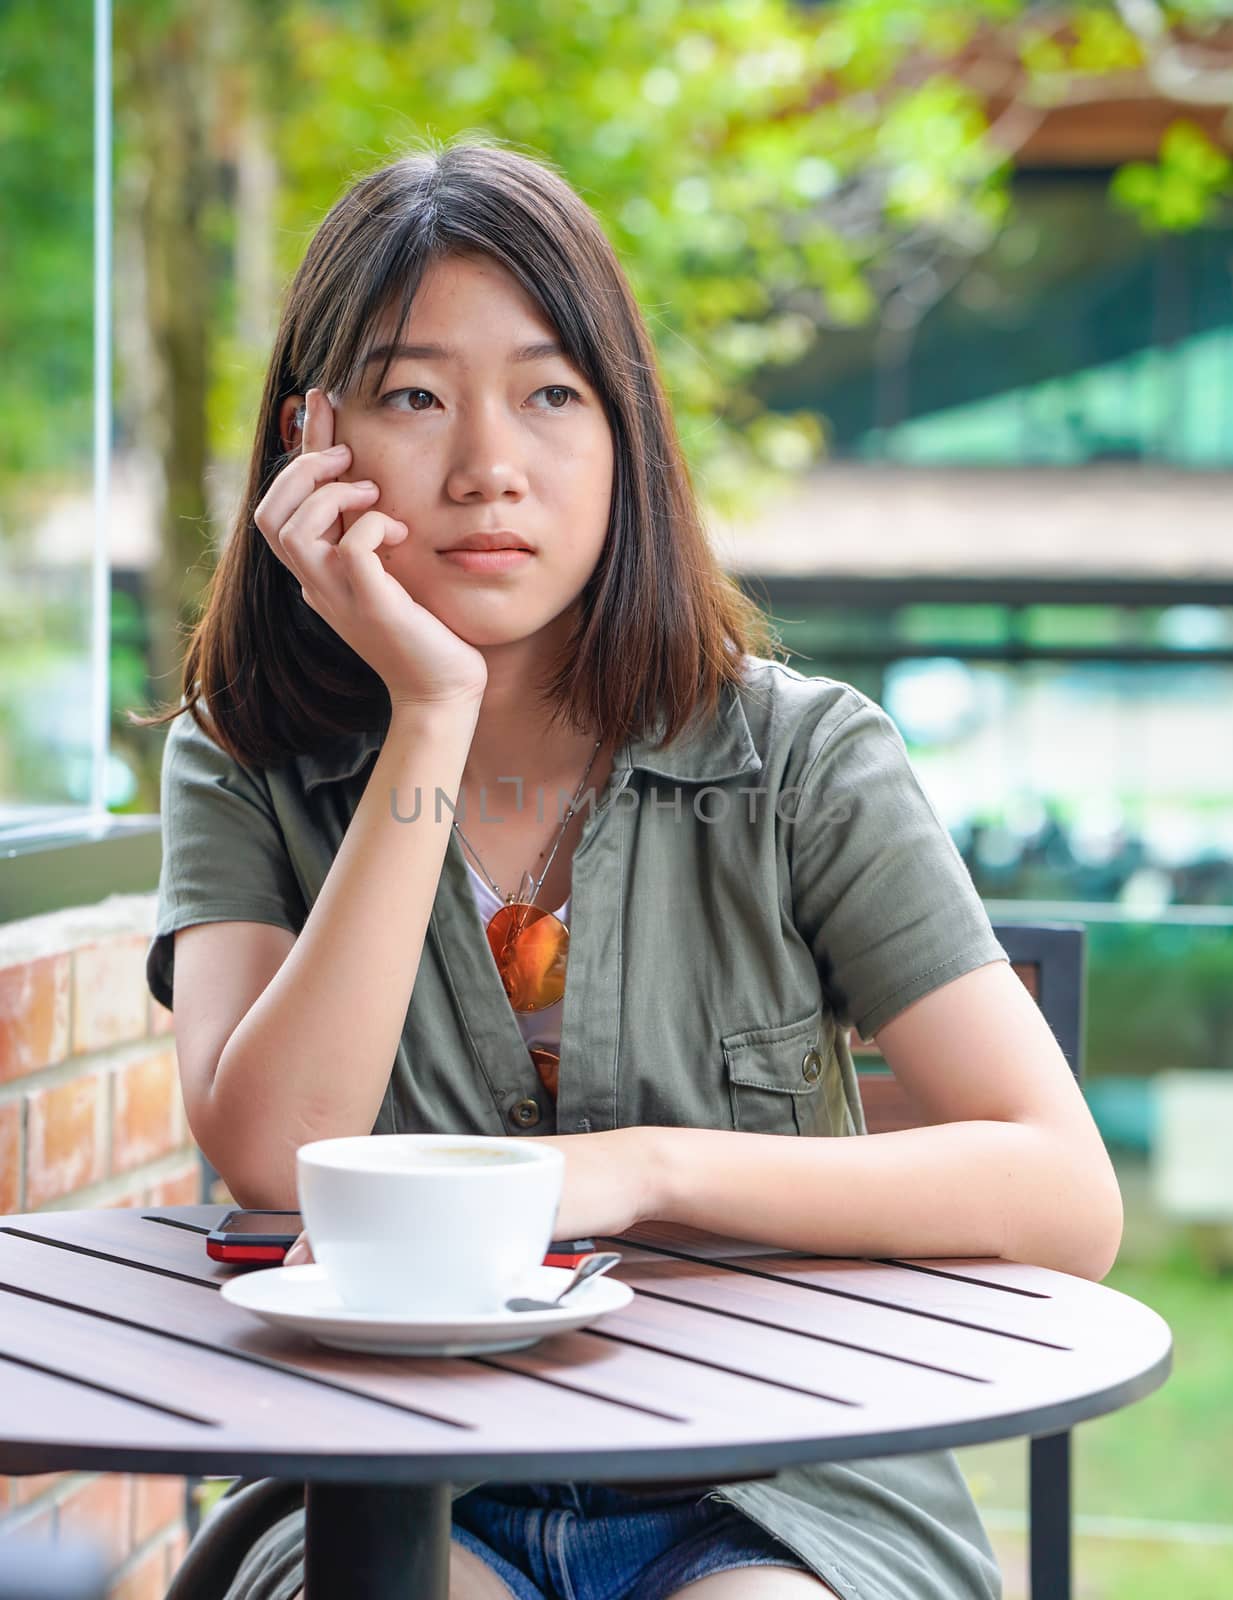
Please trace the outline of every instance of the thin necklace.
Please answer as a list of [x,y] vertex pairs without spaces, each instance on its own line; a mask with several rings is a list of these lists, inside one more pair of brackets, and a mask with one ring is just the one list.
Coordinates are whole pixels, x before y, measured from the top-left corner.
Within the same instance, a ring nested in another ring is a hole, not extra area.
[[474,848],[466,838],[456,819],[452,822],[461,839],[473,856],[498,898],[506,905],[517,903],[533,904],[547,874],[583,791],[586,782],[603,739],[596,741],[595,748],[573,798],[567,809],[546,864],[538,879],[534,881],[529,893],[527,888],[532,876],[529,871],[524,872],[519,890],[504,897],[483,864]]
[[[532,882],[530,871],[524,872],[519,891],[520,902],[512,892],[487,922],[486,935],[507,998],[516,1014],[535,1013],[559,1002],[563,996],[569,944],[569,927],[553,913],[543,911],[533,905],[581,795],[602,740],[598,741],[563,821],[542,874],[526,894]],[[557,1099],[561,1053],[546,1046],[529,1047],[529,1054],[540,1081],[553,1101]],[[478,862],[479,858],[455,819],[452,825]],[[479,865],[500,901],[501,892],[480,860]]]

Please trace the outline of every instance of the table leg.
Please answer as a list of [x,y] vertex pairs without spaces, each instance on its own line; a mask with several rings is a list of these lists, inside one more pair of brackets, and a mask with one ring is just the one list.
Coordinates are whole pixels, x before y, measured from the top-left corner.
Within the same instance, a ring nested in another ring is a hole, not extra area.
[[421,1600],[447,1600],[452,1493],[448,1484],[405,1485],[310,1483],[306,1485],[305,1566],[304,1600],[336,1600],[343,1594],[350,1600],[403,1600],[410,1594]]
[[1072,1549],[1071,1436],[1068,1430],[1054,1435],[1033,1437],[1030,1442],[1029,1471],[1030,1545],[1030,1594],[1033,1600],[1070,1600],[1072,1593]]

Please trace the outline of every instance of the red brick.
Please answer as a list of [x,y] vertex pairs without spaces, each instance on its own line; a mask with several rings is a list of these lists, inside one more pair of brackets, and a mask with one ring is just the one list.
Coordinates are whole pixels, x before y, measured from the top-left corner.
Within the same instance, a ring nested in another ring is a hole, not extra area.
[[201,1169],[198,1158],[194,1152],[183,1171],[152,1184],[149,1189],[146,1203],[151,1206],[174,1206],[200,1204]]
[[15,1102],[0,1106],[0,1216],[16,1213],[21,1210],[20,1156],[21,1120],[21,1105]]
[[147,998],[149,993],[145,978],[145,957],[148,941],[141,935],[118,937],[73,952],[72,993],[72,1050],[77,1054],[144,1037],[147,1029]]
[[165,1575],[166,1561],[164,1546],[160,1543],[135,1559],[107,1589],[107,1600],[164,1600],[166,1589]]
[[178,1109],[179,1091],[177,1063],[174,1050],[165,1050],[120,1069],[114,1074],[111,1159],[110,1172],[115,1173],[129,1170],[177,1148],[180,1138]]
[[134,1548],[144,1543],[155,1534],[171,1525],[182,1522],[186,1512],[186,1480],[179,1476],[166,1476],[134,1475],[132,1480],[133,1492],[133,1516],[132,1543]]
[[103,1149],[97,1132],[103,1085],[99,1074],[88,1074],[56,1087],[27,1094],[27,1170],[25,1206],[31,1210],[103,1177]]
[[156,1000],[152,994],[147,994],[148,1008],[147,1033],[153,1036],[174,1035],[174,1021],[173,1012]]
[[127,1474],[102,1474],[69,1492],[59,1504],[57,1537],[91,1540],[101,1546],[111,1567],[118,1568],[130,1552],[129,1532],[131,1513],[131,1480]]
[[63,1060],[68,1053],[70,956],[66,953],[12,966],[0,971],[0,1083]]
[[63,1472],[53,1472],[10,1477],[9,1481],[13,1506],[24,1506],[46,1493],[61,1486],[72,1478],[75,1474]]

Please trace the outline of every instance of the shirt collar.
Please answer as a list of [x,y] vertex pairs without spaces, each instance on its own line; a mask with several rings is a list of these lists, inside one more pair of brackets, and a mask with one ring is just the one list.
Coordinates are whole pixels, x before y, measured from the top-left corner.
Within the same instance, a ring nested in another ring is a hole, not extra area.
[[739,692],[731,684],[723,684],[714,716],[704,724],[696,721],[659,750],[653,747],[663,727],[662,718],[657,722],[654,732],[645,738],[628,740],[618,753],[614,765],[641,769],[662,776],[683,781],[703,783],[761,771],[762,762],[755,748]]
[[[727,683],[721,689],[715,714],[704,726],[696,721],[660,750],[653,747],[663,727],[662,717],[647,737],[627,740],[616,755],[614,769],[627,767],[682,781],[703,783],[761,771],[762,765],[752,738],[739,691]],[[319,784],[353,777],[380,747],[386,732],[384,727],[344,736],[326,751],[298,753],[293,759],[306,794]]]

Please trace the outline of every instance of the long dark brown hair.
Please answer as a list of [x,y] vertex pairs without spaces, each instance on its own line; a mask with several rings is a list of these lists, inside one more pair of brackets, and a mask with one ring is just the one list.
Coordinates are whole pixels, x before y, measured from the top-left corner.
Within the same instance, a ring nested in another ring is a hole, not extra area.
[[505,267],[536,302],[570,357],[602,399],[614,441],[614,479],[608,531],[600,558],[579,599],[577,626],[546,676],[543,698],[553,718],[618,741],[660,733],[662,746],[696,717],[714,714],[723,684],[739,681],[743,655],[773,655],[779,642],[766,615],[719,565],[710,547],[644,320],[619,262],[596,217],[566,180],[547,163],[473,135],[464,142],[423,141],[420,148],[360,179],[335,203],[317,230],[287,293],[268,368],[243,500],[189,638],[183,665],[183,704],[129,720],[140,726],[160,726],[187,711],[237,762],[268,767],[344,735],[389,724],[389,693],[374,670],[302,599],[298,580],[274,554],[252,517],[272,481],[288,461],[279,427],[281,402],[314,386],[344,394],[359,382],[378,330],[394,307],[402,328],[423,274],[432,263],[456,255],[486,255]]

